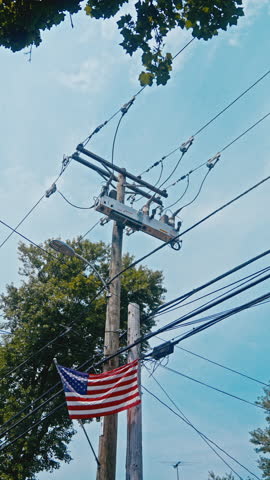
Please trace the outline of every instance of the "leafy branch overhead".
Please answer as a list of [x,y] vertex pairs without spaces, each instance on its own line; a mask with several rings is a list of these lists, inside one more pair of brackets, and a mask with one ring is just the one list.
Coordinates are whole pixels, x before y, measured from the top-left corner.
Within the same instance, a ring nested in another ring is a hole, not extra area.
[[[138,50],[142,50],[142,63],[144,68],[139,77],[141,85],[152,85],[154,79],[158,85],[165,85],[170,77],[170,73],[172,69],[172,54],[165,51],[165,41],[168,33],[174,29],[188,29],[194,38],[207,40],[218,34],[218,30],[225,30],[229,27],[237,24],[239,17],[243,16],[242,0],[138,0],[135,4],[127,0],[88,0],[85,11],[89,17],[97,19],[107,19],[116,16],[125,4],[125,12],[131,10],[122,15],[116,23],[123,38],[121,45],[130,56]],[[56,0],[52,2],[47,0],[1,0],[0,5],[0,44],[14,52],[21,50],[32,45],[39,46],[41,42],[41,32],[61,23],[65,18],[66,14],[75,14],[82,9],[83,0]],[[179,31],[179,45],[181,37]]]

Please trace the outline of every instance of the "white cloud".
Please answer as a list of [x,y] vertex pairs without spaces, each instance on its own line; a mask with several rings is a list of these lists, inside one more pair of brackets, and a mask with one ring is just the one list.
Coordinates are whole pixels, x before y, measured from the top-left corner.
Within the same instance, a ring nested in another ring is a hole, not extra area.
[[60,83],[68,88],[85,93],[86,92],[100,92],[104,87],[106,83],[109,83],[114,61],[109,55],[103,56],[88,59],[84,61],[79,65],[73,67],[71,71],[58,73],[58,80]]
[[251,26],[255,21],[259,14],[260,15],[262,10],[269,4],[269,0],[244,0],[243,3],[244,11],[245,15],[239,19],[237,26],[229,29],[227,35],[228,35],[227,39],[230,46],[236,47],[240,46],[243,35],[245,32],[246,28]]

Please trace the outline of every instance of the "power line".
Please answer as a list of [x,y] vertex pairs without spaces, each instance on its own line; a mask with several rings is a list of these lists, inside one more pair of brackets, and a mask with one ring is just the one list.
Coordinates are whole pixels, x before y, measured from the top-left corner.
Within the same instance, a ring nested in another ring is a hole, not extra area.
[[[16,226],[15,229],[18,229],[22,224],[28,217],[37,207],[41,202],[43,199],[45,195],[44,193],[40,198],[26,214]],[[4,239],[0,245],[0,249],[6,243],[13,234],[14,233],[14,229],[13,232],[12,232]]]
[[[228,270],[224,273],[207,282],[192,290],[176,298],[165,303],[153,311],[152,314],[154,316],[158,314],[162,310],[173,304],[177,301],[183,301],[189,298],[200,291],[225,278],[229,276],[259,260],[270,254],[270,248],[252,258]],[[214,293],[220,290],[217,290],[212,293]],[[202,296],[198,299],[203,298]],[[231,286],[232,284],[227,285]],[[188,303],[184,304],[187,305]],[[246,278],[248,277],[243,277]]]
[[[193,139],[198,135],[204,130],[220,116],[251,90],[265,78],[270,74],[270,70],[267,71],[267,72],[260,77],[246,89],[232,101],[201,127],[189,138]],[[178,146],[178,147],[174,149],[167,154],[163,156],[160,160],[155,162],[146,170],[140,175],[142,175],[149,172],[152,168],[154,168],[170,156],[178,151],[181,146]]]
[[[185,195],[188,189],[190,184],[189,175],[186,175],[185,177],[187,180],[186,186],[183,193],[182,194],[177,200],[168,206],[165,207],[165,211],[168,210],[175,205],[180,202]],[[179,182],[177,181],[176,181],[175,184]]]
[[[194,426],[188,418],[178,406],[172,398],[168,393],[162,386],[160,383],[153,374],[151,376],[156,383],[177,410],[189,426],[190,426],[198,433],[201,438],[209,447],[221,460],[224,464],[228,467],[237,475],[240,480],[242,480],[242,476],[241,478],[238,473],[234,470],[232,468],[216,450],[213,446],[212,443],[214,443]],[[218,449],[222,450],[219,446]],[[229,456],[227,453],[225,454]]]
[[[167,408],[173,413],[190,426],[198,433],[200,431],[189,422],[183,417],[178,414],[180,413],[175,412],[172,408],[163,401],[152,392],[148,390],[144,385],[143,388],[146,392],[152,396],[163,405]],[[201,435],[214,445],[221,451],[252,475],[259,480],[261,479],[255,474],[249,470],[243,465],[235,458],[229,454],[222,448],[213,441],[211,439],[201,432],[200,433]]]
[[[224,208],[240,198],[255,188],[256,188],[261,184],[270,178],[270,177],[267,177],[257,184],[236,197],[229,202],[225,204],[221,207],[210,214],[203,219],[198,222],[188,229],[181,234],[180,234],[176,237],[179,237],[191,230],[193,228],[212,216],[213,215]],[[157,251],[164,247],[167,244],[171,242],[167,242],[162,245],[158,247],[148,254],[132,263],[118,274],[117,276],[113,277],[107,284],[107,286],[119,275],[122,275],[124,272],[138,264],[138,263]],[[40,248],[47,253],[46,251],[23,235],[16,231],[16,233],[17,233],[22,236],[29,241],[39,248]],[[10,228],[15,231],[15,229],[14,229],[6,224],[4,224]],[[70,326],[77,321],[74,320],[74,322],[72,322]],[[102,293],[102,288],[101,290],[99,293]],[[1,223],[5,223],[3,222],[0,220]],[[43,347],[46,348],[46,346]],[[58,257],[53,257],[56,258]]]
[[[261,184],[270,178],[270,177],[267,177],[257,184],[241,194],[212,213],[192,226],[181,234],[179,234],[176,238],[181,236],[189,231],[193,228],[212,216],[213,215],[224,208],[240,198],[255,188],[256,188]],[[166,243],[155,249],[153,251],[141,258],[132,263],[127,267],[119,273],[119,275],[123,274],[128,269],[132,268],[138,263],[157,251],[164,247],[167,244],[171,242],[166,242]],[[4,222],[0,220],[0,222],[12,230],[32,244],[39,248],[44,252],[56,258],[58,258],[51,254],[41,247],[33,242],[28,238],[21,234],[11,227]],[[116,277],[113,277],[107,285],[108,286]],[[46,349],[46,346],[42,347]],[[75,321],[70,324],[72,325]],[[99,293],[103,292],[101,290]]]
[[46,348],[51,345],[56,341],[63,336],[72,329],[69,327],[67,328],[66,328],[64,332],[63,332],[58,335],[45,345],[31,355],[15,367],[9,370],[2,376],[0,376],[0,380],[3,380],[6,376],[10,375],[16,371],[21,367],[27,363]]
[[255,382],[265,386],[269,388],[269,384],[268,384],[248,375],[243,373],[239,371],[226,366],[219,363],[201,355],[191,351],[179,346],[175,346],[179,349],[194,356],[204,360],[219,367],[236,374]]
[[[86,371],[99,366],[113,358],[120,355],[128,350],[134,346],[157,335],[162,332],[170,329],[171,324],[167,324],[156,331],[145,335],[146,336],[141,337],[132,344],[125,347],[123,347],[113,354],[100,360],[97,364],[91,365]],[[258,303],[266,298],[270,298],[270,291],[268,294],[264,295],[238,307],[220,315],[214,320],[203,325],[202,328],[193,329],[190,334],[194,335],[203,329],[213,325],[219,321],[243,310],[256,303]],[[55,394],[49,399],[44,402],[28,415],[15,424],[21,423],[25,418],[27,418],[57,396],[62,391],[60,391]],[[179,339],[179,340],[172,342],[175,346],[177,344],[185,338],[188,338],[189,334],[186,334]],[[182,317],[173,323],[179,323],[184,321],[186,317]],[[190,316],[197,315],[198,311],[189,315]],[[145,358],[151,356],[151,354],[148,354],[143,357]],[[91,360],[89,360],[84,363],[85,366]],[[7,430],[9,431],[14,427],[12,426]],[[239,397],[234,396],[232,397],[240,399]],[[212,307],[208,305],[207,309]],[[247,404],[251,402],[246,401]],[[226,394],[233,396],[227,393]],[[8,420],[11,421],[12,419]]]
[[83,210],[87,210],[91,209],[95,207],[95,203],[88,207],[84,207],[76,205],[68,200],[61,191],[58,190],[58,192],[65,201],[70,205],[75,208]]
[[161,367],[169,371],[192,381],[223,394],[227,396],[231,397],[243,402],[261,409],[265,410],[266,409],[262,406],[253,402],[247,400],[243,398],[225,391],[223,390],[201,381],[183,373],[171,368],[170,367],[161,365]]
[[44,253],[49,256],[53,258],[58,260],[58,257],[44,249],[44,248],[37,244],[33,241],[21,233],[17,231],[16,227],[14,228],[5,222],[1,220],[0,219],[0,223],[9,229],[12,230],[13,233],[15,233],[25,240],[29,243],[38,248]]
[[[270,298],[270,292],[268,292],[268,293],[260,297],[258,297],[251,301],[241,305],[227,312],[219,314],[214,320],[209,320],[211,321],[207,322],[201,326],[194,328],[190,331],[184,334],[182,334],[180,339],[174,342],[174,345],[178,344],[179,342],[204,330],[218,323],[224,319],[229,317],[230,316],[240,312],[253,306],[256,304],[263,304],[265,300]],[[195,315],[199,312],[195,313]],[[213,304],[211,307],[212,308]]]
[[243,197],[270,179],[270,176],[268,176],[263,179],[254,185],[224,204],[206,216],[201,219],[181,233],[175,236],[173,239],[163,243],[163,244],[131,263],[128,267],[124,268],[119,274],[111,279],[112,282],[118,275],[122,275],[124,272],[140,263],[150,256],[164,248],[166,246],[170,244],[177,239],[181,238],[184,235],[203,223],[215,215]]
[[[0,248],[4,245],[15,232],[30,215],[47,195],[48,190],[45,195],[44,193],[39,199],[33,206],[24,216],[16,226],[14,230],[4,239],[0,245]],[[64,172],[68,167],[71,161],[72,160],[68,157],[64,157],[64,158],[62,162],[62,166],[61,170],[59,174],[55,180],[52,185],[56,185],[57,182]]]
[[[88,144],[91,138],[96,134],[115,117],[118,113],[122,112],[122,117],[121,118],[118,125],[117,130],[124,115],[133,103],[136,97],[143,91],[146,86],[144,86],[132,97],[130,101],[125,104],[114,113],[109,119],[104,121],[102,124],[95,128],[93,132],[82,142],[81,142],[84,147]],[[22,224],[30,215],[34,211],[44,198],[46,194],[43,194],[40,198],[26,214],[15,227],[16,231]],[[64,158],[61,171],[57,178],[53,183],[53,185],[56,184],[60,177],[63,173],[70,163],[71,160],[68,156],[68,161],[65,165],[66,158]],[[175,58],[183,51],[193,42],[194,38],[190,41],[183,47],[174,55],[173,59]],[[0,249],[9,239],[13,235],[14,231],[8,235],[0,245]],[[113,148],[114,149],[115,138],[114,137]],[[112,154],[112,164],[113,162],[113,152]],[[123,112],[126,108],[126,110],[124,114]],[[80,208],[74,205],[76,208]],[[67,199],[64,200],[68,201]]]
[[253,124],[247,129],[238,136],[233,140],[221,149],[220,152],[221,153],[223,152],[240,139],[250,131],[267,118],[270,114],[270,112],[269,112],[266,114]]
[[[259,124],[267,118],[269,117],[270,113],[269,111],[267,114],[266,114],[235,138],[227,144],[215,155],[206,161],[203,162],[193,169],[191,170],[176,181],[173,185],[186,177],[186,175],[190,175],[203,167],[209,165],[209,162],[215,161],[216,159],[220,157],[221,153],[222,153],[240,139],[244,136]],[[169,188],[168,186],[167,189]]]
[[100,220],[98,220],[84,235],[80,238],[84,239],[90,232],[92,232],[98,224],[100,224]]
[[233,105],[247,93],[251,90],[259,83],[270,74],[270,70],[269,70],[259,78],[245,90],[231,102],[217,114],[213,117],[205,124],[196,131],[193,136],[195,137],[199,134],[205,129],[221,115]]
[[[199,187],[198,191],[192,200],[187,203],[176,211],[174,214],[175,216],[179,214],[182,210],[188,206],[189,206],[194,203],[200,194],[202,190],[204,184],[209,174],[212,170],[210,168],[206,173]],[[181,196],[179,200],[176,201],[177,204],[180,200],[181,200],[182,196]],[[189,176],[188,177],[189,179]]]
[[262,269],[244,277],[241,277],[240,279],[230,283],[218,289],[216,289],[206,294],[196,298],[188,302],[181,303],[187,299],[180,299],[178,302],[176,299],[173,301],[173,305],[166,308],[155,315],[155,317],[169,313],[178,309],[194,303],[202,299],[212,295],[223,290],[227,289],[233,285],[236,286],[232,288],[220,295],[215,297],[208,302],[205,303],[199,307],[206,305],[214,300],[222,297],[228,293],[234,290],[240,286],[244,285],[252,279],[254,279],[269,271],[270,267],[269,266]]
[[[23,413],[31,407],[32,408],[37,402],[43,398],[49,393],[54,390],[57,386],[61,385],[61,380],[60,380],[37,398],[35,400],[24,407],[18,412],[10,418],[4,423],[0,426],[0,429],[4,429],[2,428],[7,425],[13,420]],[[26,419],[26,417],[22,419],[14,425],[10,427],[5,431],[1,433],[0,434],[0,438],[2,437],[12,429]],[[77,367],[79,369],[84,368],[84,366],[93,361],[96,357],[96,354],[89,359]],[[40,404],[40,408],[43,407],[44,403]],[[49,401],[51,401],[54,397],[50,397]],[[59,395],[62,391],[62,388],[58,393]],[[89,369],[90,370],[91,366]]]

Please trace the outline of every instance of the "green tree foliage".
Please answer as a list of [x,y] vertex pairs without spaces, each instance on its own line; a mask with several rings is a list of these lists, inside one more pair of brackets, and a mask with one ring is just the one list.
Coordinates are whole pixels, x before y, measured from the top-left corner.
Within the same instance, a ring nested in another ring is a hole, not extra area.
[[[138,0],[135,5],[127,0],[88,0],[85,10],[87,15],[96,19],[107,19],[116,15],[120,11],[124,4],[128,4],[130,12],[122,15],[117,24],[123,39],[121,44],[127,53],[131,55],[138,50],[142,50],[142,63],[145,69],[139,76],[141,85],[152,85],[154,78],[158,84],[165,85],[169,79],[172,66],[172,54],[164,52],[166,35],[173,29],[189,29],[195,38],[207,40],[218,34],[218,30],[226,30],[230,26],[237,24],[239,17],[243,16],[242,0]],[[41,31],[63,22],[66,14],[76,14],[82,7],[83,0],[0,0],[0,45],[15,51],[33,45],[38,46],[41,42]]]
[[[63,365],[76,368],[92,356],[97,360],[103,356],[103,342],[106,306],[106,298],[103,293],[93,300],[102,285],[92,272],[85,272],[81,261],[75,257],[70,258],[60,255],[56,258],[50,258],[37,247],[20,244],[19,251],[21,266],[22,283],[18,288],[12,284],[7,286],[6,291],[1,297],[1,308],[4,320],[1,327],[11,331],[13,335],[6,336],[0,346],[0,376],[5,378],[0,382],[0,421],[1,425],[30,403],[34,401],[56,383],[60,380],[53,362],[54,357]],[[59,468],[59,461],[69,462],[71,458],[68,452],[68,445],[75,432],[65,407],[52,416],[0,454],[1,480],[34,480],[37,473],[44,470],[49,471]],[[121,329],[126,329],[128,302],[135,302],[139,304],[143,315],[160,305],[164,293],[162,272],[142,267],[130,269],[122,277]],[[108,279],[110,249],[103,243],[93,243],[81,239],[69,243],[89,261],[94,260],[97,268],[104,279]],[[64,400],[63,391],[59,396],[5,435],[2,440],[11,440],[50,412]],[[6,373],[43,347],[48,342],[64,331],[74,319],[76,326],[12,374]],[[148,332],[154,324],[152,318],[142,321],[142,333]],[[131,263],[132,258],[126,254],[123,260],[124,267]],[[60,388],[58,387],[37,403],[39,404],[48,398]],[[42,246],[48,250],[48,241]]]
[[[265,388],[264,392],[265,392],[264,396],[260,397],[257,403],[265,408],[267,411],[266,419],[267,425],[264,429],[259,428],[251,433],[251,441],[256,447],[255,449],[257,453],[261,453],[258,463],[259,467],[262,471],[262,475],[265,480],[270,480],[270,460],[269,456],[270,452],[270,388]],[[268,454],[268,457],[264,456]]]
[[225,475],[221,477],[217,475],[214,474],[214,472],[210,471],[208,476],[208,480],[234,480],[234,476],[230,473],[231,474],[225,474]]

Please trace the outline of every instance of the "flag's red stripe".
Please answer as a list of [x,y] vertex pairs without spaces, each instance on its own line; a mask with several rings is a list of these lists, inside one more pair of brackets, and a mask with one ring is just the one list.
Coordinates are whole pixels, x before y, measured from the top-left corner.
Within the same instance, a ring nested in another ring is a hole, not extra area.
[[115,374],[121,373],[126,370],[138,364],[138,360],[133,361],[125,365],[109,371],[99,374],[89,374],[88,378],[90,379],[93,378],[93,379],[98,378],[105,378],[108,376]]
[[[93,389],[93,386],[88,386],[87,390],[87,394],[94,394],[101,393],[105,393],[110,390],[115,389],[116,389],[119,387],[127,386],[137,381],[137,377],[135,377],[133,378],[128,380],[115,382],[109,384],[104,388],[101,389],[97,388]],[[98,387],[101,385],[97,385],[94,387]]]
[[73,419],[96,418],[94,417],[97,417],[106,416],[121,412],[135,406],[140,404],[141,402],[141,400],[137,400],[137,401],[127,406],[119,408],[114,409],[108,412],[91,414],[75,414],[69,413],[70,418]]
[[[90,402],[105,399],[111,397],[123,395],[126,395],[135,390],[138,389],[138,384],[137,384],[132,387],[119,391],[113,391],[109,394],[105,393],[105,394],[99,397],[95,397],[87,398],[84,396],[69,396],[69,392],[66,392],[66,400],[69,401],[80,401]],[[96,391],[92,393],[96,395]]]
[[88,405],[82,405],[80,404],[72,406],[68,405],[68,409],[69,411],[74,410],[95,410],[104,408],[113,407],[123,403],[125,403],[129,401],[138,396],[138,392],[134,393],[136,394],[129,395],[125,398],[121,400],[112,401],[108,402],[101,402],[97,404],[93,404],[91,400]]
[[110,375],[109,377],[99,379],[95,378],[88,380],[88,386],[96,386],[109,384],[109,383],[121,381],[121,379],[131,376],[135,376],[137,374],[138,370],[137,368],[132,368],[134,369],[129,370],[125,373],[121,374],[121,376]]

